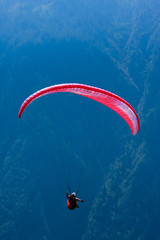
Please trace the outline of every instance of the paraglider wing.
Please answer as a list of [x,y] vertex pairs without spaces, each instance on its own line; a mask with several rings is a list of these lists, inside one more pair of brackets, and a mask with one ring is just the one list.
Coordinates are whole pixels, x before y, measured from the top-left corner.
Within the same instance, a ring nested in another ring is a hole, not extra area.
[[62,92],[69,92],[77,94],[82,96],[87,97],[103,104],[110,108],[116,112],[126,121],[129,126],[131,130],[133,135],[137,134],[140,128],[140,124],[139,119],[137,114],[130,104],[126,101],[120,97],[112,93],[102,89],[95,87],[87,85],[75,83],[67,83],[69,84],[64,84],[54,85],[40,90],[29,96],[23,103],[20,108],[18,116],[20,118],[23,112],[28,105],[33,101],[41,96],[53,93]]

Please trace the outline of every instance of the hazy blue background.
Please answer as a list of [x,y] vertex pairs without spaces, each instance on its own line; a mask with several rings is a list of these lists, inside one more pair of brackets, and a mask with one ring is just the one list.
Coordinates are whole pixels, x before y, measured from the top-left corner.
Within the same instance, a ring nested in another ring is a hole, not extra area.
[[[122,0],[69,0],[44,0],[30,1],[10,0],[4,1],[0,0],[0,138],[0,240],[49,240],[56,239],[97,240],[101,239],[118,240],[160,240],[160,164],[159,160],[160,148],[159,134],[160,106],[160,0],[136,0],[132,1]],[[111,91],[127,100],[135,109],[139,116],[141,124],[140,132],[133,137],[127,124],[115,113],[97,102],[72,94],[63,93],[47,96],[37,100],[24,112],[22,119],[18,119],[19,108],[24,99],[35,91],[47,86],[67,82],[76,82],[93,85]],[[85,199],[85,203],[79,204],[80,208],[73,211],[67,210],[65,194],[67,190],[67,183],[75,192],[80,184],[79,197]]]

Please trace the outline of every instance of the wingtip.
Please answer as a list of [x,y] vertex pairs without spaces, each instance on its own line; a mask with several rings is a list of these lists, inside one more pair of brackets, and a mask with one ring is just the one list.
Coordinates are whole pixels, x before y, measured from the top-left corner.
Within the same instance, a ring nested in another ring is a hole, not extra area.
[[21,117],[21,113],[19,111],[18,116],[19,120]]

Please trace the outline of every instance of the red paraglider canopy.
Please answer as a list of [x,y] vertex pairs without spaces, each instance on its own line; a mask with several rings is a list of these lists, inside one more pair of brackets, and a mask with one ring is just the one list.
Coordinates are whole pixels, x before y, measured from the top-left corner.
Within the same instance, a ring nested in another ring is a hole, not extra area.
[[87,85],[75,83],[65,83],[67,84],[63,84],[55,85],[45,88],[42,89],[29,96],[23,103],[20,108],[18,116],[20,118],[23,112],[28,105],[33,101],[41,96],[53,93],[64,92],[69,92],[84,96],[94,100],[103,104],[110,108],[116,112],[126,121],[129,126],[131,130],[133,135],[137,134],[140,128],[140,124],[139,119],[137,114],[130,104],[126,101],[120,97],[112,93],[102,89],[95,87]]

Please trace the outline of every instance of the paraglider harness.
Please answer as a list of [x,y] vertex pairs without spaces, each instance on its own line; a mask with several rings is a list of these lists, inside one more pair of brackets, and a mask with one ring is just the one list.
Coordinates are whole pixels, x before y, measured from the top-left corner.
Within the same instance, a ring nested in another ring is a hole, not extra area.
[[79,191],[78,189],[77,192],[77,193],[72,193],[71,195],[70,187],[68,185],[69,193],[70,194],[69,196],[67,192],[66,195],[67,199],[68,197],[67,204],[68,209],[73,210],[77,207],[78,208],[79,208],[78,203],[78,201],[83,202],[85,201],[83,200],[82,200],[76,197],[77,194]]

